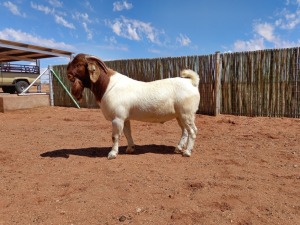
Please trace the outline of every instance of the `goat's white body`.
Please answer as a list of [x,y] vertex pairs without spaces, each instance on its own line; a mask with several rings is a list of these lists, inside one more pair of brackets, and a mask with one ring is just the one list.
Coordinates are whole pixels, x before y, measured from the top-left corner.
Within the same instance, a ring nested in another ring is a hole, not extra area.
[[148,82],[143,82],[132,79],[119,73],[115,73],[110,79],[108,86],[102,98],[101,102],[98,102],[106,119],[112,121],[113,131],[113,146],[108,156],[109,160],[117,157],[118,151],[118,140],[123,130],[128,142],[128,146],[125,152],[130,153],[134,152],[134,143],[131,135],[130,120],[135,120],[149,122],[157,122],[162,123],[172,119],[176,118],[182,130],[182,134],[181,139],[175,151],[181,153],[185,156],[190,156],[192,151],[197,132],[197,129],[194,123],[194,117],[199,105],[200,97],[198,88],[199,76],[194,72],[190,70],[184,70],[181,75],[183,77],[172,78]]
[[110,121],[117,117],[124,120],[135,120],[149,122],[164,122],[176,118],[180,114],[196,112],[198,108],[200,97],[198,87],[193,85],[190,79],[178,77],[154,81],[152,82],[143,82],[132,79],[119,73],[115,73],[110,79],[110,81],[106,91],[101,101],[100,106],[106,119]]

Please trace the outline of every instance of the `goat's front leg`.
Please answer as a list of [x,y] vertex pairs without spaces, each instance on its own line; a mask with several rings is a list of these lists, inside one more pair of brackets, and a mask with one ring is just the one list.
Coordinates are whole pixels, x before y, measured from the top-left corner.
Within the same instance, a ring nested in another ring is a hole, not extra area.
[[124,120],[117,118],[115,118],[112,122],[112,138],[113,144],[112,149],[109,153],[108,155],[108,159],[115,159],[117,157],[118,153],[119,143],[119,139],[121,135],[124,125]]
[[134,152],[135,151],[134,144],[131,134],[131,129],[130,120],[126,120],[124,123],[124,133],[128,143],[127,150],[126,148],[126,153],[130,153],[129,154]]

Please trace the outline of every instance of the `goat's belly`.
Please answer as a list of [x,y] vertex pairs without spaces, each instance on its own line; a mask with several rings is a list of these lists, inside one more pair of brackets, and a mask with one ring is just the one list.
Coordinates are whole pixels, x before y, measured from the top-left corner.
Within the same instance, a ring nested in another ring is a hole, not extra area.
[[160,123],[165,122],[174,118],[176,113],[174,105],[174,101],[172,99],[163,97],[161,96],[155,96],[156,98],[153,97],[150,102],[149,100],[150,98],[143,101],[139,99],[134,102],[129,109],[129,119],[148,122],[155,122]]
[[162,123],[173,119],[176,117],[175,112],[164,113],[160,112],[145,112],[137,111],[135,112],[131,112],[129,116],[129,119],[134,120],[146,122]]

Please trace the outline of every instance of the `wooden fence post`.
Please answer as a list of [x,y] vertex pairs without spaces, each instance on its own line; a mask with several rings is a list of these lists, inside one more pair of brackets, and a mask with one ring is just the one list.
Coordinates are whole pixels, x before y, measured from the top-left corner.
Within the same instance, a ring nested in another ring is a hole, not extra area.
[[220,113],[220,100],[221,96],[220,89],[221,91],[220,86],[221,81],[220,78],[220,53],[218,50],[215,54],[215,87],[214,94],[215,100],[214,98],[215,102],[214,116],[218,116]]

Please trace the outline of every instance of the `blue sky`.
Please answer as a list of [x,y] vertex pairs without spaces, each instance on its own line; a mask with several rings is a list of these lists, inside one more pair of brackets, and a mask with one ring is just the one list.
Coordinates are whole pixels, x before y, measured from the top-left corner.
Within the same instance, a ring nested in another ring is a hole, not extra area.
[[[191,55],[201,55],[212,54],[217,51],[226,52],[249,51],[270,48],[282,48],[300,46],[300,0],[162,0],[158,1],[142,0],[85,0],[77,1],[55,0],[0,0],[0,39],[4,39],[71,51],[76,54],[81,52],[98,56],[104,60],[168,57]],[[67,63],[67,59],[56,58],[49,60],[43,60],[42,65],[50,64],[54,65]]]

